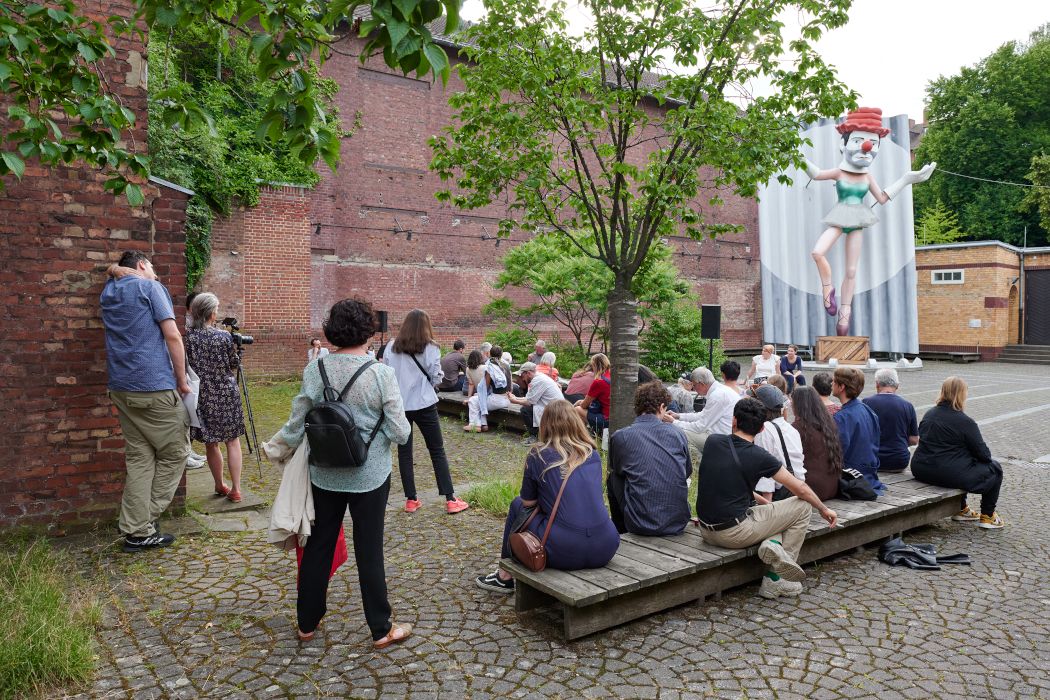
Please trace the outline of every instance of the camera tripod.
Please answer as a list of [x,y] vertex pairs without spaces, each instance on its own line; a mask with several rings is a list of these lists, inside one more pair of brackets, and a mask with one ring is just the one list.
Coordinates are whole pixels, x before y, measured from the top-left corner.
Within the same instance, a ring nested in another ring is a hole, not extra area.
[[236,343],[238,360],[236,380],[240,387],[244,403],[247,422],[245,438],[249,453],[255,455],[259,472],[260,480],[262,476],[262,468],[260,451],[246,377],[242,371],[243,359],[243,343]]

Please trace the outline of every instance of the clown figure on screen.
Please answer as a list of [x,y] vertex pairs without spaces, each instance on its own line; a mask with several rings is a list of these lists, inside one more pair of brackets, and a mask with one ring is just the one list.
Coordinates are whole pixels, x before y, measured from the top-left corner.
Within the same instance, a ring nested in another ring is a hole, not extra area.
[[[891,131],[883,126],[880,109],[863,107],[847,114],[845,121],[836,127],[842,138],[842,160],[835,169],[821,170],[807,159],[806,172],[812,180],[835,180],[838,203],[822,220],[828,227],[818,239],[812,253],[822,285],[823,306],[829,316],[837,315],[836,334],[842,337],[849,334],[851,311],[864,229],[878,223],[879,219],[863,200],[869,191],[877,202],[885,205],[909,185],[926,181],[936,167],[936,163],[930,163],[918,171],[908,172],[883,191],[869,173],[869,169],[879,149],[881,139]],[[845,268],[837,300],[830,264],[827,259],[827,253],[843,234],[845,234]]]

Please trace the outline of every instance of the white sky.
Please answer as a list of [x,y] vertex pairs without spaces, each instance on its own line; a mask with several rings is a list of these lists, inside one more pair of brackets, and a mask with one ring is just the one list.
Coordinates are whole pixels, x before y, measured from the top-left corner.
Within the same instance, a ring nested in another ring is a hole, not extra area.
[[[902,113],[921,121],[927,83],[942,75],[955,75],[961,67],[975,64],[1008,40],[1026,41],[1031,32],[1050,20],[1050,3],[1045,0],[997,0],[993,4],[983,0],[854,0],[849,24],[826,35],[817,45],[822,57],[837,68],[840,79],[859,93],[861,106],[880,107],[886,117]],[[465,0],[464,18],[475,19],[483,12],[481,0]],[[566,0],[571,11],[579,0]],[[786,21],[786,32],[791,33],[791,22]]]

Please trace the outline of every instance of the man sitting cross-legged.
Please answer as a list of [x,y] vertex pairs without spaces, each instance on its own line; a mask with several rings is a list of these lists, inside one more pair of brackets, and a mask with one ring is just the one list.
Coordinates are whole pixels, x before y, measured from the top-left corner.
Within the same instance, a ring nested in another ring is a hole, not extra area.
[[699,367],[691,373],[693,388],[701,396],[706,397],[706,403],[703,410],[697,413],[687,412],[679,414],[668,412],[662,420],[672,424],[683,431],[690,445],[702,453],[708,436],[714,434],[729,435],[733,408],[740,398],[739,394],[716,381],[712,373],[707,368]]
[[651,536],[673,535],[680,534],[690,520],[687,480],[692,472],[688,443],[681,430],[661,421],[671,397],[664,385],[657,381],[641,385],[636,389],[635,404],[636,419],[633,424],[616,432],[610,440],[609,472],[607,482],[611,517],[618,531]]
[[[763,404],[756,399],[744,398],[734,406],[732,435],[713,435],[708,438],[698,472],[697,512],[702,539],[711,544],[732,549],[742,549],[761,543],[758,550],[759,558],[771,568],[763,579],[759,595],[771,599],[781,596],[796,596],[800,594],[805,573],[797,562],[809,525],[812,505],[833,528],[837,523],[837,515],[820,501],[810,487],[790,474],[775,457],[753,443],[755,435],[763,430],[766,414]],[[796,496],[781,501],[756,504],[754,488],[761,477],[771,477]]]

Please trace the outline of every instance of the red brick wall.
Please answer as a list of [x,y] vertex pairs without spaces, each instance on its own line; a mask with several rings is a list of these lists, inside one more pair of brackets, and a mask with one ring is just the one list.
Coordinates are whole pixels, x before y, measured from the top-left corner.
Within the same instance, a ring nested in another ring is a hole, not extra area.
[[[46,168],[30,162],[21,183],[8,179],[0,196],[0,234],[4,242],[4,263],[0,270],[0,408],[0,449],[4,467],[0,472],[0,528],[13,525],[52,525],[53,531],[114,516],[124,482],[123,444],[115,411],[107,397],[104,337],[97,301],[104,282],[103,270],[127,248],[145,251],[178,303],[183,300],[185,274],[183,225],[186,196],[166,188],[146,187],[147,205],[132,209],[103,190],[102,179],[88,169]],[[140,76],[145,46],[134,38],[122,38],[117,44],[118,58],[108,64],[107,81],[137,115],[135,143],[145,146],[145,89]],[[108,4],[105,14],[128,13],[131,1],[125,0]]]

